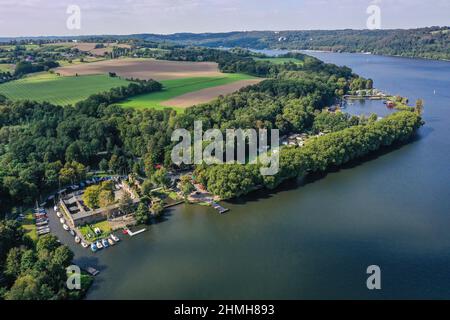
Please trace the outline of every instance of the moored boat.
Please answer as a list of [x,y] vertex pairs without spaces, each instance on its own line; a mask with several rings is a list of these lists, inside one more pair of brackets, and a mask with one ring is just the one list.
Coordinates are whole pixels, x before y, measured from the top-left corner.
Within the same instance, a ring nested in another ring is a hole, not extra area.
[[75,242],[78,243],[82,242],[81,241],[81,240],[77,235],[75,238]]
[[110,247],[109,246],[108,241],[105,239],[103,239],[102,242],[104,248]]
[[119,242],[120,240],[118,237],[113,234],[110,235],[110,236],[112,240],[116,241],[114,242]]
[[89,245],[86,243],[82,241],[81,244],[81,245],[83,248],[87,248]]
[[115,245],[115,242],[110,238],[108,238],[107,240],[110,246],[111,244],[111,246]]
[[102,249],[103,247],[102,243],[99,241],[96,242],[96,246],[98,249]]
[[64,230],[68,231],[71,229],[65,224],[63,224],[63,226]]
[[96,245],[97,244],[92,243],[90,247],[91,249],[91,251],[96,252],[98,249]]
[[60,218],[59,220],[61,224],[64,224],[65,223],[65,219],[64,218]]
[[62,216],[62,214],[61,213],[57,211],[56,214],[60,219]]

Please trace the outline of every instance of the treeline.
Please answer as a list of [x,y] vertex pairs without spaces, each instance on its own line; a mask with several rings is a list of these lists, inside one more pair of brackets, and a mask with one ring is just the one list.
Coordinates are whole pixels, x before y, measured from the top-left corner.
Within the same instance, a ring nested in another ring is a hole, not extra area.
[[[10,81],[14,80],[18,77],[16,77],[9,72],[0,72],[0,84]],[[0,96],[0,102],[2,102],[6,99],[2,99]]]
[[350,67],[341,67],[331,64],[327,64],[316,58],[300,53],[293,53],[287,54],[283,57],[291,57],[297,59],[300,63],[273,64],[269,61],[253,59],[256,57],[265,57],[260,54],[256,54],[244,49],[237,48],[229,50],[221,50],[196,47],[183,47],[179,48],[174,48],[158,58],[162,59],[184,61],[208,61],[217,62],[221,71],[228,73],[244,73],[261,77],[275,77],[282,72],[291,71],[298,71],[311,72],[329,75],[333,74],[338,77],[343,77],[347,79],[358,76],[352,74]]
[[21,61],[17,63],[15,68],[14,75],[19,76],[25,75],[26,74],[44,71],[47,71],[53,68],[59,67],[60,66],[58,62],[51,60],[41,62],[37,63],[33,63],[28,61]]
[[81,112],[93,115],[97,114],[97,108],[102,107],[108,106],[112,104],[117,103],[126,99],[133,96],[142,94],[147,93],[157,92],[162,90],[162,84],[153,80],[149,80],[127,79],[132,81],[128,86],[124,86],[113,88],[107,92],[100,93],[92,95],[85,100],[81,101],[76,104],[76,108],[81,110]]
[[258,49],[320,50],[351,52],[371,52],[375,54],[438,59],[450,59],[450,27],[428,27],[423,28],[404,30],[400,29],[386,30],[320,30],[298,31],[282,31],[278,32],[268,31],[261,31],[199,34],[143,35],[144,39],[150,39],[154,41],[168,41],[179,44],[213,47],[240,47]]
[[381,148],[408,141],[422,124],[421,116],[414,112],[404,111],[395,113],[379,121],[373,120],[364,125],[353,126],[342,130],[319,137],[312,138],[303,148],[291,147],[282,148],[280,154],[280,171],[274,176],[261,176],[258,165],[233,165],[197,166],[195,175],[196,180],[206,186],[208,190],[224,199],[234,198],[245,194],[260,186],[271,189],[276,187],[285,180],[303,176],[312,172],[325,171],[331,167],[342,165],[350,161],[367,155]]
[[[56,237],[52,235],[47,235],[39,238],[36,243],[32,241],[25,234],[19,222],[10,220],[0,221],[0,299],[11,300],[47,300],[80,299],[86,290],[81,290],[69,291],[66,286],[67,274],[66,268],[72,264],[73,254],[68,247],[60,244]],[[92,280],[89,276],[82,276],[82,289],[86,289],[90,284]]]

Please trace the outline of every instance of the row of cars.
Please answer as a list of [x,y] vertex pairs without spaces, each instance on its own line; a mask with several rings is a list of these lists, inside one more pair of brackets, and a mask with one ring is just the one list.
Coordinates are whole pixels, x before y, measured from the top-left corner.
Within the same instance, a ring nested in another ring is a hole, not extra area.
[[100,182],[112,180],[114,181],[118,181],[121,179],[125,179],[128,177],[126,176],[105,176],[103,177],[92,177],[92,179],[81,182],[78,184],[70,185],[63,189],[57,191],[56,195],[52,195],[47,198],[47,201],[50,201],[59,196],[68,192],[77,191],[75,190],[83,189],[88,186],[94,184],[100,183]]

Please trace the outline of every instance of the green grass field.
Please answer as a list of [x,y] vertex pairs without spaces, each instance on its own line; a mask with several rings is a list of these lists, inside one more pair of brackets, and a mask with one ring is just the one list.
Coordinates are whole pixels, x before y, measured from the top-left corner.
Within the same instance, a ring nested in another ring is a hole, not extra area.
[[36,241],[38,238],[37,232],[37,228],[35,224],[35,220],[33,216],[33,210],[29,210],[24,213],[25,217],[22,223],[22,226],[25,231],[25,235],[26,233],[31,239]]
[[72,105],[81,100],[85,99],[89,96],[96,93],[108,91],[112,88],[129,85],[128,81],[117,78],[112,78],[106,75],[99,75],[72,77],[63,77],[48,73],[41,73],[24,78],[19,80],[13,81],[0,85],[0,93],[11,100],[22,100],[27,99],[41,102],[46,101],[54,104],[63,105]]
[[13,72],[14,67],[12,66],[14,65],[8,64],[0,63],[0,72]]
[[[64,77],[49,73],[38,73],[19,80],[13,81],[0,85],[0,93],[11,100],[33,100],[41,102],[45,101],[59,105],[72,105],[84,99],[93,94],[110,90],[112,88],[128,85],[128,81],[117,78],[112,78],[106,75],[96,75],[73,77]],[[167,80],[161,81],[164,87],[163,91],[154,93],[140,95],[129,99],[119,104],[124,107],[141,109],[146,108],[163,109],[167,107],[162,104],[165,101],[178,96],[203,89],[229,84],[241,80],[252,79],[254,77],[243,74],[223,74],[223,76],[217,77],[198,77]],[[173,108],[183,113],[183,108]]]
[[273,58],[253,58],[256,60],[263,61],[267,61],[271,62],[275,64],[282,64],[291,62],[299,64],[303,64],[304,63],[300,60],[293,58],[279,58],[275,57]]
[[[160,110],[166,108],[168,108],[161,103],[165,101],[184,94],[208,88],[229,84],[241,80],[252,79],[255,77],[243,74],[224,74],[220,77],[202,77],[190,78],[176,79],[160,81],[164,85],[164,90],[160,92],[140,95],[132,98],[120,104],[121,106],[129,108],[136,108],[141,109],[148,108],[152,108]],[[185,110],[181,108],[173,108],[176,110],[182,112]]]

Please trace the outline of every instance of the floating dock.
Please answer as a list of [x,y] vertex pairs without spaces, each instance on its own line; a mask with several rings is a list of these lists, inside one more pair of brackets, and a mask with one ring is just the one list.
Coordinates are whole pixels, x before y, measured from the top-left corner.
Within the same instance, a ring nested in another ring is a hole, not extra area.
[[87,272],[93,276],[95,276],[99,274],[100,272],[94,268],[92,267],[87,267],[86,269],[86,273]]
[[137,235],[146,231],[146,229],[145,228],[137,231],[135,232],[133,232],[127,228],[127,229],[124,230],[129,234],[127,235],[130,235],[132,237]]
[[211,206],[215,209],[221,214],[223,214],[229,211],[229,209],[225,208],[214,202],[211,202]]

